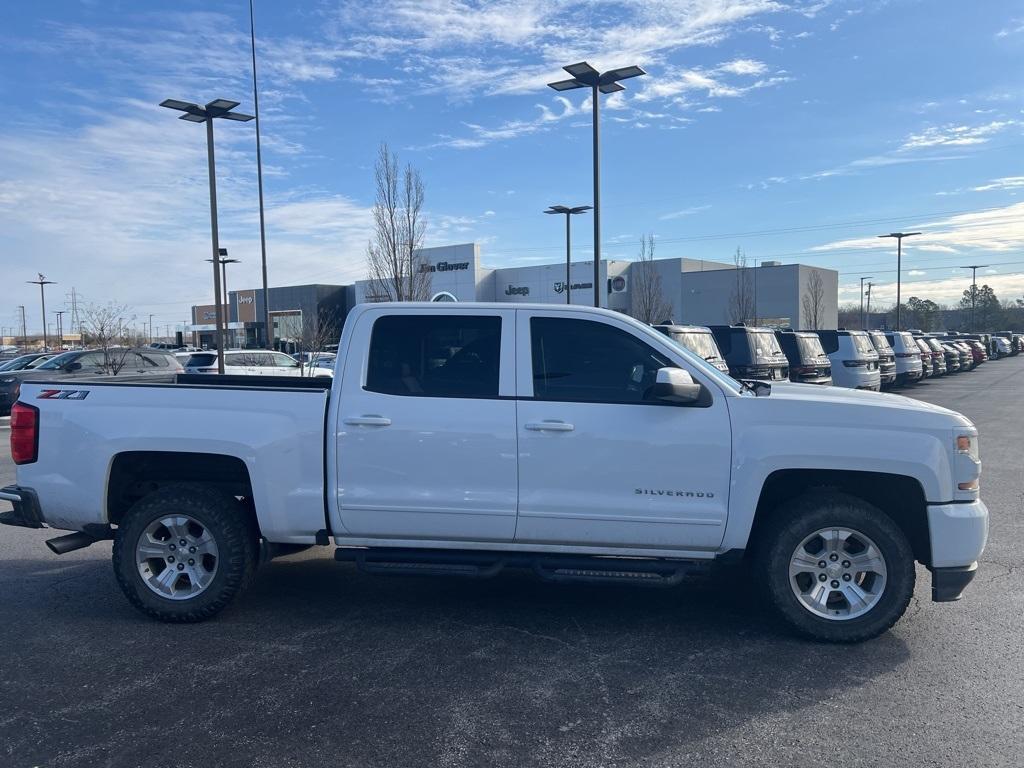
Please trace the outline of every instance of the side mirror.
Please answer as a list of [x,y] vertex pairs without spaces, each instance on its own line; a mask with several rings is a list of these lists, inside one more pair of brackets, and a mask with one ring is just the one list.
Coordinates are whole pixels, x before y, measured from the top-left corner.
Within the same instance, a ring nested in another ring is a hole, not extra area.
[[73,361],[68,363],[64,366],[64,370],[68,372],[74,372],[79,370],[82,368],[82,364],[77,361]]
[[691,375],[686,371],[680,368],[662,368],[657,371],[655,383],[651,395],[656,399],[675,404],[690,404],[695,403],[699,400],[702,390],[702,385],[694,381]]

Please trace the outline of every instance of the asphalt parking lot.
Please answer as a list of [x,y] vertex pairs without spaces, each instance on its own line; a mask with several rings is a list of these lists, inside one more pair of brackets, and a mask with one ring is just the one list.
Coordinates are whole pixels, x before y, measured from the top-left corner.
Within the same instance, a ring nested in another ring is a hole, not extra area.
[[[916,386],[909,395],[962,411],[979,426],[984,467],[982,494],[992,513],[990,539],[978,577],[959,604],[933,604],[928,573],[920,568],[917,595],[902,623],[876,641],[853,647],[823,647],[789,637],[757,604],[754,590],[739,577],[699,578],[672,590],[546,584],[514,572],[489,581],[367,576],[332,561],[327,547],[276,561],[262,570],[255,585],[234,607],[207,624],[168,627],[139,616],[123,599],[110,569],[108,543],[56,558],[42,544],[52,533],[0,527],[0,765],[7,766],[744,766],[1018,766],[1024,763],[1024,577],[1015,557],[1024,549],[1022,450],[1024,355]],[[14,481],[4,422],[0,422],[0,485]]]

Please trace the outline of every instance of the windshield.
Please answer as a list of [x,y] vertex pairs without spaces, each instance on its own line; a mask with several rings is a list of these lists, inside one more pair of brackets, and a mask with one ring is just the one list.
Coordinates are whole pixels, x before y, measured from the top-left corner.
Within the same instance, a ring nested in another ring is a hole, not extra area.
[[81,353],[77,352],[65,352],[50,359],[38,367],[37,370],[57,370],[69,362],[75,359]]
[[675,341],[691,351],[705,359],[718,359],[721,357],[717,346],[711,333],[697,332],[674,332],[669,336]]
[[857,334],[851,333],[850,335],[855,348],[859,353],[870,356],[876,354],[875,348],[866,334],[862,333]]
[[765,359],[783,355],[783,352],[773,332],[767,331],[759,331],[750,333],[752,347],[755,359]]
[[819,338],[816,336],[797,336],[796,339],[801,359],[808,360],[826,356]]
[[21,368],[25,357],[18,357],[3,363],[0,367],[0,371],[15,370]]
[[871,333],[870,336],[878,353],[888,353],[893,351],[886,338],[882,333]]

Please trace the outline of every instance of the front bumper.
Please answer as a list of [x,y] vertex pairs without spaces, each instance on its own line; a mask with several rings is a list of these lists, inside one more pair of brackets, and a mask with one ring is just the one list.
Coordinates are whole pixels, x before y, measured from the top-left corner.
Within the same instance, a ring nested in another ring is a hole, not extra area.
[[963,592],[976,575],[979,563],[975,562],[970,565],[960,567],[932,568],[932,601],[937,602],[947,602],[960,600]]
[[0,500],[9,501],[13,506],[13,510],[0,512],[0,524],[21,527],[38,529],[44,527],[43,520],[38,498],[35,492],[31,489],[14,486],[7,486],[0,490]]

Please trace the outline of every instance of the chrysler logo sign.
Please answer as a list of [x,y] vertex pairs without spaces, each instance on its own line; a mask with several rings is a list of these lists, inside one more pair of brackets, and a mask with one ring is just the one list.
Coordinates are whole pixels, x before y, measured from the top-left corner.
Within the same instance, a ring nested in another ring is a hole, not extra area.
[[[585,283],[572,283],[570,287],[573,291],[593,288],[592,282],[587,282]],[[564,293],[566,289],[566,285],[565,281],[558,281],[553,284],[554,291],[558,294]]]

